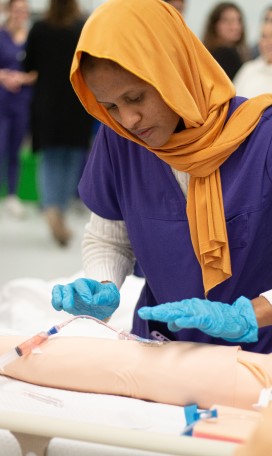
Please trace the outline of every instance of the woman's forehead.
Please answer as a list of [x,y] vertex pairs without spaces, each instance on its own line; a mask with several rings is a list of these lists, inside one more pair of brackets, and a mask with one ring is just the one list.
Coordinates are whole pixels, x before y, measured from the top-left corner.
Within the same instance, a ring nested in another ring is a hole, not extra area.
[[[110,61],[106,61],[102,58],[100,63],[97,62],[95,66],[89,69],[83,70],[83,76],[88,86],[96,96],[100,98],[114,92],[118,94],[130,90],[136,89],[142,87],[148,83],[142,80],[132,73],[123,68],[119,65],[112,65]],[[102,99],[99,101],[107,101]]]

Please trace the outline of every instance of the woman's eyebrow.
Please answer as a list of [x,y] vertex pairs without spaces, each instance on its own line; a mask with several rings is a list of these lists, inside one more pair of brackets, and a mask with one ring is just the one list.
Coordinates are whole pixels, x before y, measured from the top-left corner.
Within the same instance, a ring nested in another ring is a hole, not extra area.
[[107,101],[101,101],[96,99],[97,103],[104,104],[113,104],[113,102]]
[[[131,93],[134,92],[141,91],[141,89],[139,88],[134,88],[134,87],[130,89],[118,96],[118,98],[122,98],[127,96],[131,96]],[[108,101],[96,100],[97,102],[103,104],[101,103],[114,104],[114,102]]]

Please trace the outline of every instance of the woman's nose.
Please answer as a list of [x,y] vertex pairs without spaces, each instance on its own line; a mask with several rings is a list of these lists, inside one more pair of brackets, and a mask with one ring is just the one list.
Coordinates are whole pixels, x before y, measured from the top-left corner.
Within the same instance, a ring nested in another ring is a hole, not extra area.
[[134,109],[130,107],[127,107],[119,109],[119,113],[120,119],[119,121],[123,127],[129,130],[133,130],[133,129],[137,128],[138,125],[142,117],[138,110]]

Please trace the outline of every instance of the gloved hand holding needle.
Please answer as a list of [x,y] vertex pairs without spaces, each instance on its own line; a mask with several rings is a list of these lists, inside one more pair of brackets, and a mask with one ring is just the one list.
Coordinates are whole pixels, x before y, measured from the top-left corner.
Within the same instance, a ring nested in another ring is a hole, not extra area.
[[235,301],[232,305],[228,304],[195,298],[187,299],[177,302],[172,302],[159,305],[152,307],[143,307],[138,310],[138,315],[145,320],[153,320],[163,322],[167,324],[169,330],[175,332],[185,328],[196,328],[209,335],[215,337],[219,337],[230,342],[254,342],[258,340],[258,325],[251,301],[243,296]]
[[111,316],[118,307],[120,302],[120,294],[115,284],[110,282],[106,283],[101,283],[91,279],[80,278],[66,285],[54,285],[52,292],[52,304],[55,309],[59,311],[62,310],[74,315],[88,315],[103,320]]

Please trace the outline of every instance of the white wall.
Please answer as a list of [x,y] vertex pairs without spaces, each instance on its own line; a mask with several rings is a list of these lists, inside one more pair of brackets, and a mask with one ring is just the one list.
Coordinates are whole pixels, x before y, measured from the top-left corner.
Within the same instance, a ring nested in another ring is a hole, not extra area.
[[[260,20],[263,12],[266,7],[272,4],[272,0],[232,0],[238,4],[244,13],[246,21],[248,41],[251,44],[255,43],[258,37]],[[204,24],[207,15],[213,6],[220,1],[216,0],[186,0],[187,4],[185,19],[192,30],[201,38]],[[106,0],[78,0],[85,11],[90,12]],[[29,0],[32,8],[37,11],[42,11],[48,3],[48,0]]]
[[[78,0],[80,5],[82,6],[84,10],[90,12],[94,9],[105,0]],[[29,0],[30,5],[32,10],[36,12],[42,12],[47,6],[49,2],[49,0]]]

